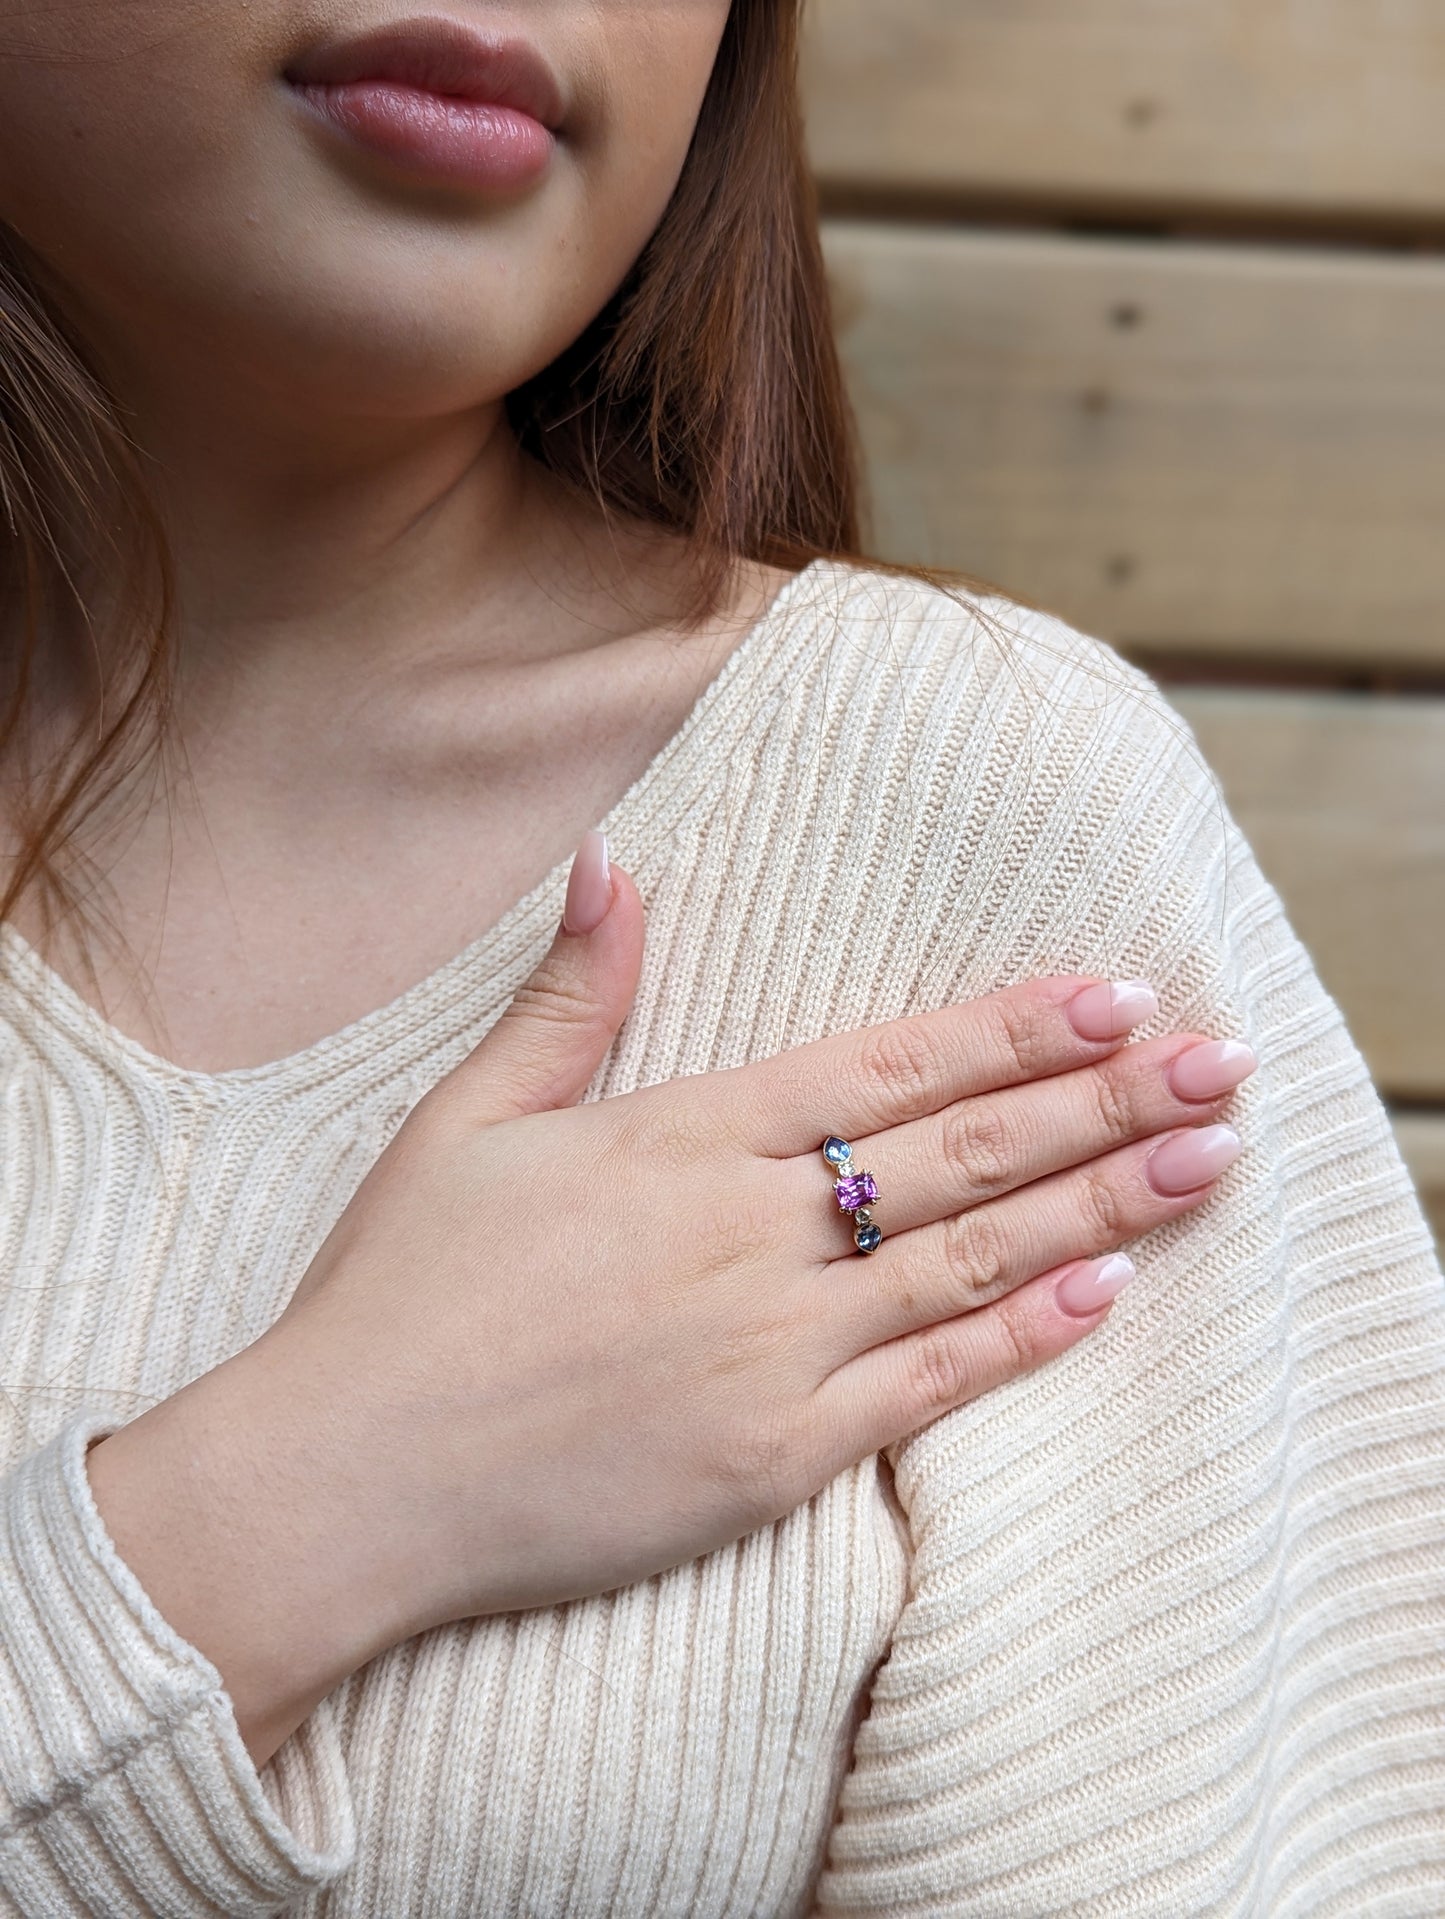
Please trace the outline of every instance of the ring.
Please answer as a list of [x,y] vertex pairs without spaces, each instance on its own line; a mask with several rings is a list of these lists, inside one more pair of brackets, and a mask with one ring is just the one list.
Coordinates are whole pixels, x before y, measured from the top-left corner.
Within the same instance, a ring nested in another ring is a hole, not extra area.
[[877,1183],[872,1173],[854,1168],[851,1144],[838,1136],[828,1136],[821,1149],[826,1162],[838,1174],[833,1183],[839,1210],[853,1215],[855,1246],[860,1253],[871,1254],[881,1242],[882,1232],[872,1220],[871,1205],[878,1197]]

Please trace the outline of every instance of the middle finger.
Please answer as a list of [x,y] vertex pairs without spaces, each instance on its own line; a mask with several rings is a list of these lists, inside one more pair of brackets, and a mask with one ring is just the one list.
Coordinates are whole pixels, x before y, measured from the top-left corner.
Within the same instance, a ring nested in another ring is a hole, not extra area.
[[[885,1235],[931,1223],[1174,1126],[1212,1119],[1257,1064],[1250,1049],[1239,1041],[1210,1041],[1198,1034],[1177,1034],[1129,1046],[1100,1062],[1046,1079],[964,1099],[937,1112],[852,1142],[854,1168],[874,1175],[879,1194],[870,1211]],[[853,1217],[833,1205],[817,1208],[813,1251],[828,1259],[846,1251]],[[821,1192],[828,1197],[827,1168],[822,1168]]]

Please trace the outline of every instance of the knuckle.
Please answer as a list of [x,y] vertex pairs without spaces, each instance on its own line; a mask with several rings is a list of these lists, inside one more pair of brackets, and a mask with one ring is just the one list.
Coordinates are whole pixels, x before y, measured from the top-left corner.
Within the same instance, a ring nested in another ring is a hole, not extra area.
[[551,968],[543,964],[518,987],[508,1009],[511,1014],[530,1014],[566,1026],[589,1027],[603,1022],[603,1014],[589,982],[561,967]]
[[917,1022],[897,1021],[874,1027],[865,1034],[859,1048],[858,1069],[866,1086],[883,1096],[889,1110],[912,1110],[925,1104],[937,1077],[934,1045]]
[[983,1100],[965,1102],[950,1110],[943,1118],[941,1148],[946,1169],[954,1175],[964,1190],[987,1195],[1006,1189],[1017,1154],[1011,1132],[997,1105]]
[[908,1357],[909,1369],[908,1389],[911,1399],[923,1410],[932,1412],[950,1409],[968,1395],[969,1371],[965,1350],[957,1334],[942,1326],[924,1331],[912,1342]]
[[717,1141],[687,1102],[668,1096],[666,1089],[656,1089],[662,1097],[651,1097],[654,1088],[610,1103],[618,1109],[613,1115],[621,1131],[619,1146],[631,1156],[660,1170],[687,1170],[716,1149]]
[[1103,1137],[1108,1140],[1121,1142],[1133,1138],[1139,1124],[1138,1089],[1130,1076],[1117,1070],[1101,1069],[1094,1074],[1094,1094],[1098,1119]]
[[1042,1357],[1037,1321],[1022,1310],[1016,1310],[1014,1299],[1000,1302],[996,1317],[996,1329],[1011,1376],[1017,1376],[1032,1370],[1039,1364]]
[[705,1255],[708,1272],[715,1276],[735,1270],[756,1256],[759,1240],[756,1221],[744,1210],[731,1204],[708,1212],[702,1223],[701,1248]]
[[1005,996],[996,1001],[995,1016],[1001,1048],[1022,1080],[1033,1079],[1049,1062],[1048,1038],[1050,1026],[1050,1009],[1041,1004],[1031,993],[1021,996]]
[[[665,1235],[666,1271],[657,1283],[662,1293],[673,1298],[700,1284],[715,1284],[728,1275],[743,1272],[758,1259],[760,1249],[769,1245],[769,1227],[760,1205],[746,1193],[733,1189],[717,1195],[703,1194],[686,1207]],[[740,1354],[745,1343],[735,1326],[722,1335],[722,1345]],[[771,1223],[771,1238],[776,1238],[776,1219]]]
[[1007,1264],[1000,1233],[986,1211],[954,1214],[946,1224],[944,1237],[945,1257],[949,1279],[961,1298],[973,1304],[992,1297],[1003,1287]]
[[1096,1166],[1083,1169],[1080,1174],[1082,1206],[1093,1244],[1100,1246],[1113,1245],[1126,1236],[1131,1223],[1129,1202],[1120,1182],[1120,1171]]
[[799,1444],[791,1422],[780,1405],[756,1404],[749,1409],[748,1417],[732,1427],[725,1446],[719,1453],[719,1475],[752,1513],[775,1517],[797,1505],[795,1492],[799,1479]]

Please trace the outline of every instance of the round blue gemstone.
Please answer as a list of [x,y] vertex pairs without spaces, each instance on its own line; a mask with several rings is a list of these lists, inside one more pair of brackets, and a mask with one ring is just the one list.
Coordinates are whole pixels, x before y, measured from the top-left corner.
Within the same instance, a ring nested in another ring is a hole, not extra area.
[[840,1164],[851,1157],[851,1146],[847,1141],[835,1136],[831,1136],[825,1141],[822,1149],[826,1159],[833,1164]]
[[875,1225],[871,1224],[858,1230],[855,1235],[855,1242],[860,1252],[870,1253],[881,1243],[882,1235],[881,1230]]

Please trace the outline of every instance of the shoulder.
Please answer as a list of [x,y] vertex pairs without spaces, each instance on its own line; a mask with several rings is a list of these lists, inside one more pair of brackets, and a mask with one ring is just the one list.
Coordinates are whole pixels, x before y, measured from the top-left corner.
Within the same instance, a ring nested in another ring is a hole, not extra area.
[[[848,936],[859,954],[887,948],[886,976],[911,988],[906,1010],[1042,973],[1069,971],[1152,978],[1204,1028],[1214,1020],[1239,916],[1275,912],[1276,903],[1230,814],[1218,782],[1185,721],[1146,673],[1058,615],[1008,598],[862,563],[827,561],[793,595],[806,640],[793,643],[787,698],[774,719],[766,753],[809,847],[826,844],[829,889],[843,876],[859,891],[861,930]],[[836,927],[842,915],[831,899],[822,908]]]
[[872,562],[829,559],[809,570],[814,589],[803,601],[820,620],[826,638],[869,660],[878,675],[905,665],[916,679],[920,667],[934,666],[946,677],[951,699],[980,698],[1006,681],[1024,698],[1055,707],[1060,701],[1083,701],[1093,706],[1103,694],[1119,696],[1149,719],[1167,706],[1153,681],[1101,639],[1079,630],[1058,614],[1012,598],[1000,591],[984,592],[969,584],[966,576],[932,568],[930,577]]
[[948,767],[965,783],[1006,759],[1015,785],[1022,770],[1047,787],[1067,783],[1077,804],[1092,794],[1113,807],[1154,800],[1195,814],[1204,807],[1221,823],[1221,791],[1186,722],[1153,680],[1105,641],[1075,627],[1057,613],[967,584],[965,577],[935,570],[932,579],[873,563],[832,560],[815,567],[816,591],[804,596],[837,696],[846,698],[856,715],[889,709],[904,726],[915,766]]

